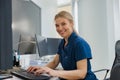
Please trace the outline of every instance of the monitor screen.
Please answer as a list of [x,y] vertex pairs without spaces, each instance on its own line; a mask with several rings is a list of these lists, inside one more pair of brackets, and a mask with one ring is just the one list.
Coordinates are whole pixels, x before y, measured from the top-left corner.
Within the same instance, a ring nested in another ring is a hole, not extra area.
[[16,45],[19,41],[19,35],[22,34],[33,34],[33,35],[37,33],[37,34],[41,34],[41,10],[40,6],[36,5],[38,4],[35,4],[33,0],[9,0],[12,1],[12,25],[13,41],[13,49],[17,50],[18,49],[18,45]]
[[39,55],[41,57],[45,55],[47,55],[48,51],[47,49],[47,45],[46,38],[42,36],[36,35],[36,42]]
[[36,52],[36,46],[35,37],[34,37],[30,35],[20,35],[20,37],[18,45],[18,51],[20,55],[25,54],[35,54]]
[[56,54],[56,53],[58,49],[59,44],[61,40],[60,38],[47,38],[42,36],[36,35],[36,43],[37,41],[36,45],[37,43],[38,52],[40,57],[47,55],[52,55]]
[[57,53],[59,44],[61,40],[60,38],[47,38],[47,43],[48,51],[48,55],[56,54]]

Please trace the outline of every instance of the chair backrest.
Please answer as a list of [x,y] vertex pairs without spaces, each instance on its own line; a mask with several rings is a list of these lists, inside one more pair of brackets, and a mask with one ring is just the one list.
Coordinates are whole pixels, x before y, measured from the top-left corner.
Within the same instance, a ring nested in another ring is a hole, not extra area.
[[110,76],[110,80],[120,80],[120,40],[118,40],[115,45],[115,59],[112,67]]
[[111,71],[110,80],[120,80],[120,63],[116,63],[118,64],[115,64]]
[[112,68],[116,65],[114,64],[120,63],[120,40],[118,40],[115,45],[115,58]]

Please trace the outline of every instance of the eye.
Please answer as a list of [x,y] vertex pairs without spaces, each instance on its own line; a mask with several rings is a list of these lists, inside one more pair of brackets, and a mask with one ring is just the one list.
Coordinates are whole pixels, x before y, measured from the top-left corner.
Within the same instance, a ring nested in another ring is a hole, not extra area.
[[67,24],[63,22],[63,23],[60,24],[63,26],[65,26]]
[[57,27],[59,27],[59,25],[57,24],[54,25]]

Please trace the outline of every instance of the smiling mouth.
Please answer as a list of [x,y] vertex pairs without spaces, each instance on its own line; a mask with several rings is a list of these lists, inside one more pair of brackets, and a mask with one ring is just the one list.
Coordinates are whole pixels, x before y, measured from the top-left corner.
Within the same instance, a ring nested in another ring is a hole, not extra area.
[[58,33],[63,34],[67,31],[65,30]]

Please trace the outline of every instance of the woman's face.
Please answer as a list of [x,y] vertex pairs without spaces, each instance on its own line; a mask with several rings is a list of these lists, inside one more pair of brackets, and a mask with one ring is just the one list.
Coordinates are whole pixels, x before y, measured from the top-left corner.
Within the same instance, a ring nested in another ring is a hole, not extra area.
[[56,30],[60,36],[64,38],[68,38],[71,34],[73,31],[73,23],[68,20],[68,19],[60,17],[58,17],[55,21]]

